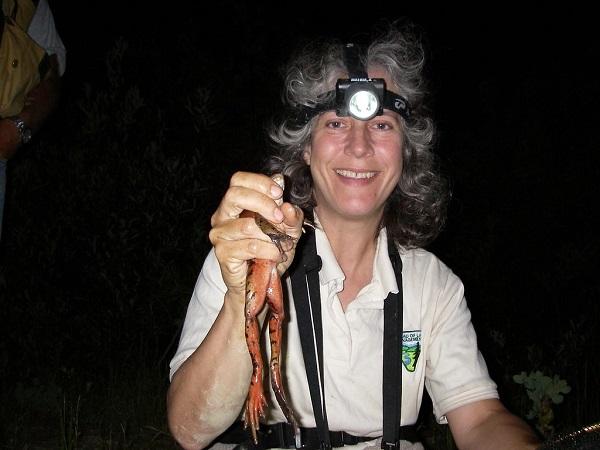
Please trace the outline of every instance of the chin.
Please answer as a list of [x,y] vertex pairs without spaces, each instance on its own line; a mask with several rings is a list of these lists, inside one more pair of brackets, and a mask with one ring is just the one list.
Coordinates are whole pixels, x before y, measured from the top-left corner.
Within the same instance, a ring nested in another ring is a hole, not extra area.
[[375,217],[380,217],[383,212],[383,208],[373,209],[373,204],[367,205],[350,205],[345,208],[340,208],[340,212],[342,216],[348,217],[350,219],[369,219]]

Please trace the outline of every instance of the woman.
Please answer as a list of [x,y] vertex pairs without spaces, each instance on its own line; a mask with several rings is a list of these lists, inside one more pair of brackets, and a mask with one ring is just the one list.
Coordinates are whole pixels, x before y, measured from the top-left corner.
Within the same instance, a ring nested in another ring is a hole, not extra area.
[[[447,196],[444,182],[436,173],[431,149],[435,130],[424,105],[423,54],[421,44],[410,28],[391,28],[371,41],[363,52],[335,41],[304,48],[288,66],[285,97],[291,112],[284,121],[270,131],[281,152],[269,169],[284,173],[290,181],[291,203],[281,202],[282,191],[267,175],[235,173],[229,188],[213,217],[210,238],[214,248],[206,260],[191,300],[177,354],[171,364],[172,381],[168,397],[169,423],[175,438],[186,448],[204,448],[241,415],[252,369],[244,335],[244,295],[248,261],[254,258],[275,260],[289,292],[286,351],[282,362],[289,399],[300,426],[306,429],[323,429],[323,420],[315,418],[299,331],[302,322],[293,305],[299,294],[292,289],[288,271],[296,249],[290,244],[281,253],[251,218],[239,217],[243,210],[255,211],[300,243],[303,221],[314,227],[314,241],[323,265],[318,275],[323,339],[322,393],[325,401],[328,430],[351,435],[353,448],[380,447],[383,428],[382,374],[384,303],[391,294],[403,293],[402,393],[400,426],[415,424],[425,386],[429,390],[438,422],[448,422],[459,448],[535,448],[537,440],[531,429],[503,407],[477,347],[460,280],[432,254],[420,248],[437,236],[443,224]],[[270,391],[265,422],[271,424],[286,422]],[[396,275],[390,257],[399,250],[402,267],[402,280]],[[351,95],[364,89],[372,95],[357,101]],[[388,253],[388,239],[396,243]],[[273,446],[289,446],[287,440]]]

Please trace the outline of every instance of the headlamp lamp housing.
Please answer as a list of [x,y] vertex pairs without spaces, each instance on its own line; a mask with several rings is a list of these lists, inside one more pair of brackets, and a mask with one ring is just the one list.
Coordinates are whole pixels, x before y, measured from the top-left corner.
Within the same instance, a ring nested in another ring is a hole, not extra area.
[[373,117],[383,114],[384,109],[396,112],[406,120],[411,120],[411,107],[407,100],[403,97],[386,89],[385,79],[376,78],[351,78],[347,79],[338,79],[335,91],[331,91],[322,96],[331,99],[312,107],[302,106],[295,108],[295,121],[298,126],[303,126],[320,113],[334,109],[339,117],[351,116],[359,120],[369,120]]
[[352,78],[348,79],[339,79],[336,84],[336,114],[341,117],[351,116],[360,120],[370,120],[372,117],[383,114],[383,104],[385,92],[385,80],[376,78],[374,79],[368,78]]

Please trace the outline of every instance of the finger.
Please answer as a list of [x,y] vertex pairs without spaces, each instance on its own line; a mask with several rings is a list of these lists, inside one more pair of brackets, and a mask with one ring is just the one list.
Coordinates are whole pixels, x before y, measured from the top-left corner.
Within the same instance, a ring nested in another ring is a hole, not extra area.
[[235,172],[230,181],[230,187],[242,187],[259,192],[276,200],[280,199],[283,194],[283,190],[280,184],[279,184],[273,179],[263,174],[247,172],[240,172]]
[[209,233],[209,238],[218,253],[218,257],[220,261],[244,261],[255,258],[266,259],[277,261],[279,260],[280,252],[269,236],[264,233],[256,223],[255,218],[242,218],[226,222],[219,226],[211,229]]
[[259,213],[264,217],[277,223],[279,223],[283,220],[283,216],[276,202],[281,198],[282,194],[281,188],[267,176],[259,174],[244,173],[238,172],[231,179],[230,186],[224,196],[219,206],[211,218],[211,225],[215,226],[225,221],[237,218],[243,210],[247,210]]
[[270,241],[265,241],[257,239],[227,240],[218,240],[214,246],[217,258],[222,265],[231,265],[237,268],[242,263],[256,258],[270,260],[277,262],[281,261],[282,256],[276,246]]
[[283,223],[285,227],[285,233],[294,238],[299,238],[301,234],[302,227],[304,219],[304,214],[300,207],[289,203],[285,203],[281,206],[281,210],[284,216]]
[[238,219],[226,221],[212,228],[209,232],[209,239],[213,245],[217,245],[220,241],[225,240],[233,241],[251,239],[259,239],[268,242],[272,242],[270,237],[265,234],[257,224],[253,216],[249,217],[243,217]]
[[234,186],[229,188],[225,194],[219,206],[211,218],[211,225],[216,226],[226,221],[238,218],[244,210],[255,212],[272,221],[279,223],[283,220],[283,215],[273,198],[254,190],[243,187]]
[[272,198],[260,193],[246,188],[237,187],[233,187],[228,189],[219,206],[211,218],[211,224],[213,227],[229,220],[237,219],[244,210],[255,212],[272,222],[280,224],[283,219],[283,214],[280,209]]

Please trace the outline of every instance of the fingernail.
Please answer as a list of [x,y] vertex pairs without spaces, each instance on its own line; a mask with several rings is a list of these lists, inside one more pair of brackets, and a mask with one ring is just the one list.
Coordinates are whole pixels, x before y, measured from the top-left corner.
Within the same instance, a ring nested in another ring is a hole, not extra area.
[[272,195],[274,198],[278,198],[282,195],[283,191],[282,190],[279,186],[275,185],[272,185],[270,190]]
[[283,220],[284,217],[282,212],[278,207],[276,210],[275,208],[273,215],[276,220],[279,221]]

